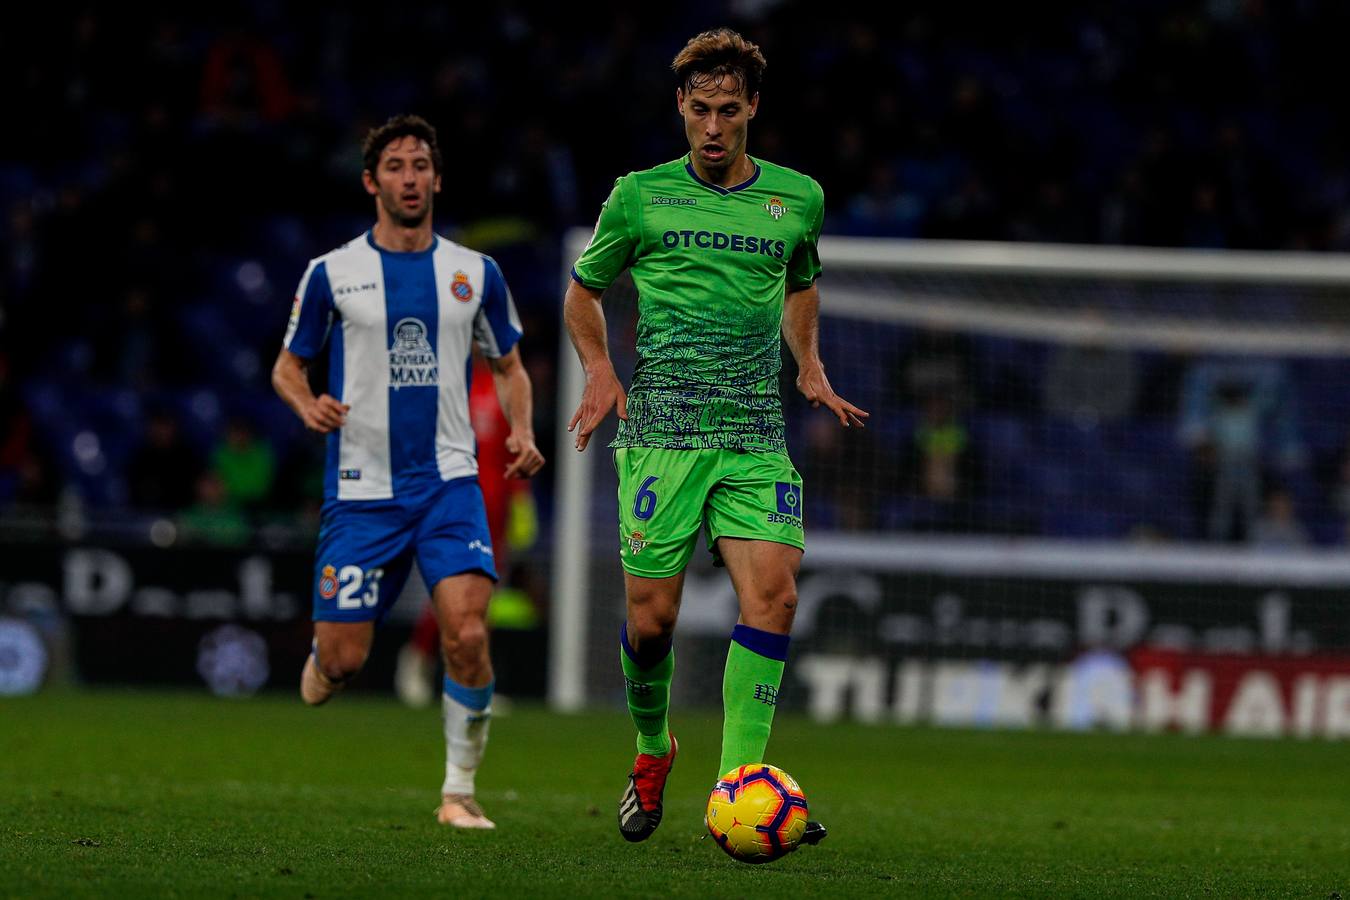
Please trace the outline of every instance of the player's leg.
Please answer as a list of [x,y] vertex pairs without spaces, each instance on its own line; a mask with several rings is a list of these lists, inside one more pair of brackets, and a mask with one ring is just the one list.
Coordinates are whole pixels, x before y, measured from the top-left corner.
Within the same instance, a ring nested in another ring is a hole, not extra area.
[[679,750],[668,724],[669,698],[674,669],[673,634],[677,618],[684,575],[701,523],[705,493],[705,451],[628,448],[615,451],[615,462],[619,477],[620,556],[625,572],[627,615],[620,637],[620,658],[628,707],[637,732],[637,755],[618,809],[621,836],[630,841],[643,841],[653,833],[662,818],[664,786]]
[[465,828],[494,828],[475,798],[475,777],[484,755],[492,712],[493,676],[489,653],[486,613],[496,575],[481,491],[475,477],[444,482],[426,507],[415,537],[418,566],[430,589],[437,617],[446,672],[442,695],[443,728],[446,742],[446,771],[437,819],[442,823]]
[[625,694],[630,715],[637,730],[637,754],[619,805],[618,823],[621,835],[630,842],[643,841],[653,833],[662,820],[664,788],[678,753],[678,743],[670,731],[668,720],[670,691],[674,670],[673,634],[684,577],[682,572],[662,578],[646,578],[626,573],[627,617],[620,634],[620,660],[625,682]]
[[664,758],[671,750],[668,720],[669,697],[674,668],[673,637],[684,578],[684,572],[662,578],[647,578],[625,573],[627,616],[620,635],[621,649],[620,660],[625,679],[625,692],[630,715],[638,732],[637,747],[639,754]]
[[765,541],[722,537],[718,540],[718,547],[730,575],[740,603],[740,617],[732,633],[724,673],[723,693],[724,709],[723,739],[719,773],[729,772],[741,766],[764,761],[778,695],[784,673],[796,601],[796,578],[803,551],[793,546]]
[[[709,498],[708,528],[715,555],[726,564],[739,600],[740,616],[732,634],[723,678],[724,725],[719,774],[764,760],[785,667],[797,602],[796,580],[804,550],[800,476],[784,454],[738,454],[725,457],[724,477]],[[802,841],[815,845],[826,837],[826,829],[818,821],[808,821]]]
[[301,676],[301,697],[308,705],[319,705],[327,701],[361,670],[370,651],[375,624],[397,597],[408,575],[411,559],[406,551],[410,536],[394,504],[376,503],[356,506],[334,502],[325,507],[316,552],[313,603],[315,627],[314,647],[307,660]]
[[747,764],[763,762],[786,661],[791,627],[796,605],[796,576],[802,559],[804,543],[801,513],[801,479],[786,455],[774,453],[727,453],[722,458],[722,476],[708,501],[708,525],[710,544],[728,569],[740,603],[740,618],[731,636],[723,684],[724,714],[723,743],[718,775]]
[[473,572],[443,578],[436,585],[433,596],[441,637],[441,648],[446,670],[443,686],[442,705],[446,748],[446,776],[442,786],[442,803],[437,816],[442,823],[465,828],[495,828],[475,799],[475,776],[483,757],[488,736],[494,680],[489,651],[486,615],[494,581],[484,574]]

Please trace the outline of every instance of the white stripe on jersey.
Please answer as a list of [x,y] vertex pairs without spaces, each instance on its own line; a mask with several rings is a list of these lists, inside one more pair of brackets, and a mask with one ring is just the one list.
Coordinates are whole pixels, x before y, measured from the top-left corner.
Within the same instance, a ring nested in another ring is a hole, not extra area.
[[388,499],[393,497],[389,405],[389,359],[383,270],[380,255],[362,238],[324,257],[334,302],[342,328],[343,352],[342,401],[352,407],[340,432],[339,471],[360,473],[359,479],[338,481],[339,500]]
[[[443,480],[477,474],[476,446],[469,416],[467,370],[471,356],[471,341],[475,321],[479,318],[486,284],[485,262],[483,256],[446,240],[440,240],[434,254],[434,268],[437,287],[438,315],[438,363],[441,386],[438,398],[435,454],[438,470]],[[458,272],[466,276],[474,294],[467,302],[450,293]]]

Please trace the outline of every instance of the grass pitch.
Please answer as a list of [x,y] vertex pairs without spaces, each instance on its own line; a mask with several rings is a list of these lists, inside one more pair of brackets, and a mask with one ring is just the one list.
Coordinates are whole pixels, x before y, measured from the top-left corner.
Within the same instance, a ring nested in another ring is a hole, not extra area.
[[1121,896],[1338,897],[1350,888],[1350,757],[1346,744],[1206,738],[955,731],[843,725],[825,727],[784,715],[776,726],[769,759],[797,776],[831,838],[768,866],[738,865],[702,836],[701,814],[716,768],[719,718],[676,710],[682,752],[666,793],[666,821],[646,844],[628,845],[616,834],[615,809],[633,753],[631,728],[622,712],[566,717],[522,707],[496,719],[478,793],[500,828],[494,833],[453,833],[434,822],[444,754],[438,713],[356,694],[311,711],[287,694],[229,702],[195,694],[100,691],[0,701],[0,896],[485,897]]

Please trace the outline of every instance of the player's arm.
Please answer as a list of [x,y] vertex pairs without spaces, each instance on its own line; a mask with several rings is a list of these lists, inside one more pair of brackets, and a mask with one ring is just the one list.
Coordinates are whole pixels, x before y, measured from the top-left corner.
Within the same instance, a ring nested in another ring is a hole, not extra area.
[[309,385],[307,360],[283,347],[279,354],[272,370],[272,384],[277,393],[297,415],[307,428],[318,433],[325,434],[343,426],[350,405],[341,403],[326,392],[316,398]]
[[819,291],[813,281],[809,286],[786,292],[782,331],[786,342],[798,365],[797,388],[815,409],[824,405],[836,415],[845,428],[852,424],[862,427],[869,414],[838,396],[831,387],[819,354]]
[[515,457],[505,470],[505,478],[528,478],[540,470],[546,461],[536,445],[532,422],[532,385],[517,346],[502,356],[489,360],[500,405],[510,425],[510,432],[506,440],[506,448]]
[[591,435],[612,409],[616,408],[619,418],[627,420],[626,393],[614,369],[607,347],[606,326],[601,300],[602,293],[573,280],[569,285],[564,298],[564,322],[586,375],[586,382],[581,401],[568,426],[569,433],[579,428],[575,444],[578,451],[585,450]]

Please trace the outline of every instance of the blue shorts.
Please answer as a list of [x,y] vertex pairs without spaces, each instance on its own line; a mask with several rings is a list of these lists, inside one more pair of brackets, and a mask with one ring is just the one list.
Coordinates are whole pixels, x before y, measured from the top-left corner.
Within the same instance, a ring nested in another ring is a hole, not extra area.
[[323,507],[315,562],[313,619],[317,621],[363,622],[383,619],[404,588],[414,557],[430,593],[441,579],[453,575],[475,572],[497,580],[482,493],[475,475],[406,490],[392,500],[326,501]]

